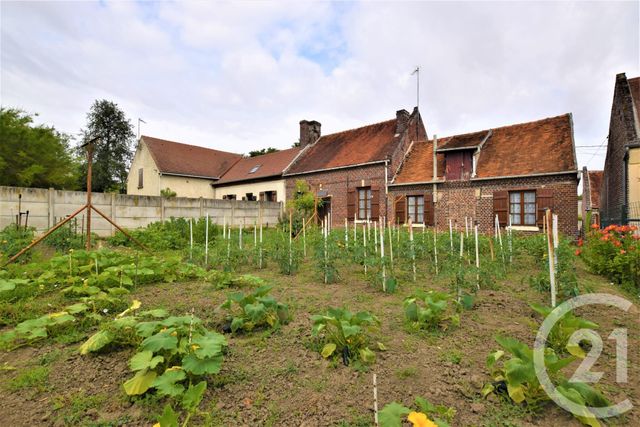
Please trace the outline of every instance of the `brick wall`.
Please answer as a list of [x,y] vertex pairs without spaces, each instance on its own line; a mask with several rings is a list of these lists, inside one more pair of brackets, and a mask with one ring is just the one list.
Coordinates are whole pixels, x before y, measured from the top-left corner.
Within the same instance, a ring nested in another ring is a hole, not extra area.
[[[559,230],[564,234],[575,238],[578,234],[577,191],[577,174],[567,174],[555,176],[532,177],[474,181],[451,181],[439,184],[437,188],[437,201],[435,205],[435,219],[438,229],[447,230],[449,226],[449,219],[456,221],[458,229],[464,229],[465,216],[478,222],[480,231],[484,233],[493,233],[495,217],[493,210],[493,192],[497,191],[549,189],[553,190],[554,206],[553,212],[559,215]],[[422,191],[429,196],[432,191],[432,184],[395,187],[389,187],[390,198]]]
[[609,134],[601,195],[600,212],[604,221],[621,222],[621,207],[629,203],[625,196],[627,183],[625,177],[625,145],[635,142],[638,138],[635,128],[633,108],[631,94],[625,74],[617,74],[610,120]]
[[[347,216],[347,198],[348,190],[363,186],[367,186],[378,187],[380,191],[380,216],[387,216],[387,206],[385,194],[384,170],[385,166],[383,162],[380,164],[340,169],[296,176],[286,178],[287,201],[293,198],[293,194],[295,190],[295,182],[298,180],[305,180],[316,194],[322,194],[331,197],[332,226],[339,226],[344,224],[344,220]],[[353,217],[348,219],[352,221]]]

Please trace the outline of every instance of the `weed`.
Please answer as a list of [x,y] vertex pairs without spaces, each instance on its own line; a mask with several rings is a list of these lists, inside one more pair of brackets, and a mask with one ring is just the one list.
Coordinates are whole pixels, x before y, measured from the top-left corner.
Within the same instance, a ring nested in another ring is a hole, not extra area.
[[415,377],[417,373],[417,368],[415,367],[405,367],[407,368],[402,368],[395,371],[396,376],[400,379],[405,379],[413,377]]
[[8,382],[7,387],[11,392],[33,388],[42,393],[48,389],[48,380],[50,372],[49,367],[39,366],[37,367],[28,368],[21,372],[14,378]]

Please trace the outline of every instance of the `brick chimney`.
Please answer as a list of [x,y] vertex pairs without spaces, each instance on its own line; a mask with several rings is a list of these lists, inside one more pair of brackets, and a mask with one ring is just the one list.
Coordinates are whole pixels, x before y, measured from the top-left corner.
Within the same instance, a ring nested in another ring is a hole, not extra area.
[[300,123],[300,148],[304,148],[309,145],[314,143],[321,135],[321,123],[315,121],[302,120]]
[[398,110],[396,113],[396,134],[400,134],[405,130],[410,119],[410,114],[407,110],[403,109],[402,110]]

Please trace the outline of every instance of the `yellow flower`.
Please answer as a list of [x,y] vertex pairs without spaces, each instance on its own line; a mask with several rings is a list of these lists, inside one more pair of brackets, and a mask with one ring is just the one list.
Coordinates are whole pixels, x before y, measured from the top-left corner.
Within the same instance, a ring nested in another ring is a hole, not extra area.
[[420,412],[412,412],[408,415],[407,419],[412,423],[413,427],[438,427],[433,421],[429,420],[425,414]]

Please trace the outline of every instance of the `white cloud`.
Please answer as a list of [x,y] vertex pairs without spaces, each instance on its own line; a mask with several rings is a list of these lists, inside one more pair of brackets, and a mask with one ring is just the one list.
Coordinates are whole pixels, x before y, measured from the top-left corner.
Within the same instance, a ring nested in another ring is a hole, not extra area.
[[[415,78],[409,75],[416,65],[421,65],[421,108],[429,133],[443,135],[494,127],[573,111],[578,145],[599,144],[607,133],[615,73],[624,72],[629,76],[640,75],[638,3],[586,2],[495,2],[368,2],[364,3],[290,2],[2,2],[0,94],[3,106],[17,106],[40,114],[40,119],[68,132],[76,132],[84,125],[85,115],[94,99],[107,98],[120,104],[134,123],[138,116],[147,120],[142,132],[152,135],[232,151],[245,151],[266,146],[287,147],[296,140],[300,118],[321,120],[325,133],[391,118],[398,108],[411,109],[415,103]],[[604,149],[588,165],[594,168],[604,163]],[[578,151],[579,162],[590,160],[590,150]]]

